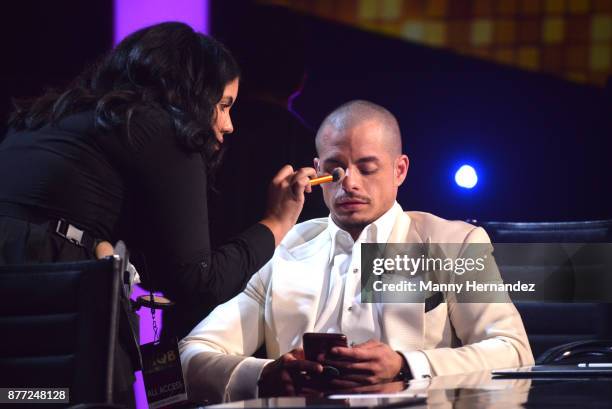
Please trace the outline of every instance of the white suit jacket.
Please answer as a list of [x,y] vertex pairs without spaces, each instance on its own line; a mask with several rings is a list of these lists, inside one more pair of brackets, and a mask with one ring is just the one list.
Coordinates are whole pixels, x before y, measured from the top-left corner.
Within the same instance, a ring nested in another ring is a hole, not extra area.
[[[274,359],[291,350],[301,346],[302,334],[313,330],[323,281],[323,272],[313,271],[311,260],[320,251],[330,252],[331,238],[327,231],[328,218],[310,220],[297,225],[290,231],[269,262],[251,278],[244,291],[229,301],[219,306],[186,337],[179,344],[184,375],[190,397],[197,400],[230,401],[255,398],[257,381],[262,369],[270,361],[250,357],[264,342],[268,358]],[[457,303],[450,301],[425,312],[425,303],[383,304],[380,316],[381,340],[396,350],[402,352],[410,365],[412,351],[420,351],[426,356],[434,376],[464,373],[488,369],[514,367],[533,364],[533,357],[521,319],[513,303]],[[428,213],[418,212],[398,212],[389,243],[491,243],[484,229],[459,221],[448,221]]]

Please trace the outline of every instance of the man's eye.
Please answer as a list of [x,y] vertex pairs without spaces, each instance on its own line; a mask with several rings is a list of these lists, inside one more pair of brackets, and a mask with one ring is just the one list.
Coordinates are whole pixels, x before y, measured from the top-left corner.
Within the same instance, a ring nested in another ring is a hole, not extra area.
[[365,175],[370,175],[376,173],[378,169],[376,168],[364,168],[360,169],[360,172]]

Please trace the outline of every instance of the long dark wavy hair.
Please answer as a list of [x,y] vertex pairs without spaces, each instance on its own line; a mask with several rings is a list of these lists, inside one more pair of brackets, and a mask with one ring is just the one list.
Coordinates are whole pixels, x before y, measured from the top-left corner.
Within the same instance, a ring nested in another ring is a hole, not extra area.
[[215,106],[222,96],[225,86],[240,75],[238,66],[231,54],[222,44],[212,38],[197,32],[187,25],[179,22],[167,22],[148,27],[135,32],[127,37],[97,63],[83,72],[64,91],[50,90],[39,98],[14,102],[15,110],[9,120],[9,126],[15,130],[36,129],[59,120],[71,114],[88,110],[95,110],[95,128],[108,131],[122,130],[129,140],[130,121],[135,111],[144,108],[161,108],[169,114],[174,124],[179,143],[187,150],[201,152],[206,158],[210,171],[216,167],[221,158],[216,149],[217,144],[212,125],[215,115]]

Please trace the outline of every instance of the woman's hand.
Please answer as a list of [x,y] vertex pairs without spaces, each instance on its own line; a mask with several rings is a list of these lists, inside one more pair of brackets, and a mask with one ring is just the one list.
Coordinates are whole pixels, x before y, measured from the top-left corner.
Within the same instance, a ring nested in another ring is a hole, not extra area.
[[268,190],[268,203],[265,216],[261,223],[267,226],[274,233],[276,247],[280,243],[285,235],[295,224],[303,208],[305,197],[304,192],[310,193],[313,190],[309,182],[311,177],[316,177],[316,172],[314,168],[302,168],[296,171],[290,165],[286,165],[276,174],[271,183]]
[[105,257],[112,256],[114,253],[114,249],[112,245],[107,241],[103,241],[99,243],[98,243],[96,247],[95,248],[95,255],[97,259],[101,259]]

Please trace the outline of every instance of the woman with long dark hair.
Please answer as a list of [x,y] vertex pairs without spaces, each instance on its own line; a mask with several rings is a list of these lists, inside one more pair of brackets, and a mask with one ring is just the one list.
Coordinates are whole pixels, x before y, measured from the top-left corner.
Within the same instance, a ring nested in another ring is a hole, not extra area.
[[310,191],[309,177],[316,175],[314,169],[306,168],[295,171],[288,165],[279,172],[270,185],[267,215],[263,220],[217,249],[210,249],[207,208],[207,195],[214,169],[221,157],[224,135],[233,132],[229,112],[238,92],[239,69],[231,55],[221,44],[181,23],[162,23],[133,33],[64,91],[51,91],[38,99],[18,103],[9,123],[10,129],[0,149],[0,264],[93,259],[93,246],[100,241],[125,240],[147,285],[162,291],[177,304],[164,318],[164,334],[182,337],[218,304],[232,297],[271,256],[275,247],[296,221],[303,205],[305,191]]

